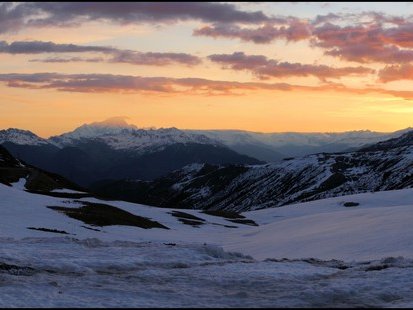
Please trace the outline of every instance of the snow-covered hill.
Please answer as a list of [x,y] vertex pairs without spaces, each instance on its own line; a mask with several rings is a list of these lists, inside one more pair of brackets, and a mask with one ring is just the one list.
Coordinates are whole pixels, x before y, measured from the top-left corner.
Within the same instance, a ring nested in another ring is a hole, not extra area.
[[[236,211],[243,211],[280,206],[293,203],[320,199],[357,193],[409,188],[413,186],[413,146],[411,139],[411,131],[397,138],[378,144],[376,150],[374,146],[358,152],[338,153],[331,154],[325,153],[305,156],[300,158],[285,160],[280,163],[261,165],[237,166],[192,165],[151,182],[123,181],[105,185],[94,190],[113,198],[122,199],[164,207],[169,207],[173,206],[185,208],[206,209]],[[379,148],[384,145],[388,147]]]
[[[413,245],[410,241],[413,236],[413,189],[398,190],[359,194],[332,198],[268,209],[239,213],[206,213],[201,210],[185,210],[153,207],[119,201],[104,201],[92,197],[76,198],[68,198],[75,191],[69,190],[53,191],[44,195],[27,192],[25,186],[26,179],[21,179],[10,187],[0,184],[0,207],[1,213],[0,238],[52,237],[66,236],[78,239],[95,238],[104,241],[120,240],[137,242],[194,243],[204,243],[222,246],[225,250],[240,252],[258,259],[273,258],[285,258],[294,259],[314,257],[319,259],[362,260],[379,259],[386,256],[403,256],[413,258]],[[63,197],[52,197],[57,192]]]

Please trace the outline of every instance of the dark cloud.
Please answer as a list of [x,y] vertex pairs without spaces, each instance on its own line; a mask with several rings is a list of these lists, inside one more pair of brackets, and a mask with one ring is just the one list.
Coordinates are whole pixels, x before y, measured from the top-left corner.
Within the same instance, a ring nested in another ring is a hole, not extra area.
[[141,92],[148,93],[185,93],[205,95],[221,95],[234,94],[232,92],[262,90],[285,91],[330,91],[361,94],[372,93],[377,93],[412,100],[413,98],[413,91],[402,91],[388,90],[376,88],[363,88],[359,89],[347,87],[341,84],[334,83],[330,83],[319,86],[303,86],[284,83],[258,83],[246,82],[224,81],[195,78],[142,77],[138,76],[117,75],[105,74],[75,74],[41,73],[28,74],[13,73],[9,74],[0,74],[0,81],[10,87],[14,87],[34,89],[55,89],[60,91],[75,92],[100,93],[112,92],[129,93],[137,93]]
[[315,19],[312,21],[312,25],[317,25],[328,22],[339,20],[342,18],[341,15],[336,14],[332,13],[328,13],[330,14],[322,15],[317,15]]
[[279,21],[279,25],[270,21],[257,26],[222,23],[217,23],[194,30],[193,34],[199,36],[207,36],[215,38],[228,38],[261,44],[268,44],[276,40],[297,41],[309,39],[312,47],[322,48],[327,55],[359,63],[407,63],[413,61],[413,24],[412,17],[399,17],[376,12],[362,12],[350,14],[335,14],[319,15],[312,20],[302,20],[295,18],[285,18],[283,22]]
[[98,46],[84,46],[72,44],[57,44],[52,42],[34,41],[19,41],[8,43],[4,41],[0,41],[0,53],[19,54],[63,53],[74,53],[97,52],[110,56],[110,58],[95,58],[73,57],[67,58],[55,57],[43,59],[36,59],[32,61],[41,62],[75,62],[79,61],[96,62],[100,61],[103,62],[127,63],[139,65],[167,65],[175,63],[183,64],[188,66],[199,64],[201,61],[199,57],[184,53],[141,52],[129,50],[123,50],[110,47]]
[[412,48],[413,46],[413,25],[412,21],[407,23],[401,24],[400,23],[398,27],[394,27],[383,30],[382,39],[384,43],[388,43],[396,45],[400,47],[407,48]]
[[[207,36],[215,38],[223,37],[261,44],[267,44],[280,39],[288,41],[297,41],[310,39],[313,45],[327,50],[327,54],[349,60],[365,62],[381,61],[381,52],[383,56],[383,61],[400,57],[404,62],[406,58],[410,59],[409,53],[404,53],[403,48],[413,48],[413,22],[412,17],[399,17],[377,12],[362,12],[356,13],[318,15],[313,19],[301,19],[290,17],[278,18],[277,22],[271,20],[259,25],[240,25],[228,23],[217,23],[199,28],[194,30],[193,34],[199,36]],[[367,56],[373,53],[372,58]],[[367,51],[363,54],[362,49]]]
[[288,41],[297,41],[309,38],[311,35],[311,25],[306,22],[295,19],[292,19],[287,26],[283,25],[281,26],[268,23],[262,26],[256,28],[246,27],[242,27],[237,25],[227,24],[216,24],[212,26],[207,26],[194,30],[193,34],[197,36],[209,36],[215,38],[221,37],[232,38],[237,38],[243,41],[251,41],[260,44],[267,44],[277,39],[284,39]]
[[111,53],[117,51],[116,49],[108,47],[92,46],[83,46],[71,44],[57,44],[52,42],[34,41],[19,41],[13,42],[9,44],[5,41],[0,41],[0,53],[19,54],[29,54],[52,53],[61,53],[96,52]]
[[77,25],[84,22],[96,20],[107,21],[122,24],[157,23],[170,23],[189,20],[198,20],[206,22],[247,23],[261,23],[272,19],[260,11],[249,12],[238,9],[232,4],[200,2],[86,2],[38,2],[32,3],[27,2],[15,4],[7,3],[0,4],[0,33],[3,32],[15,31],[23,27],[44,26],[64,26]]
[[32,59],[28,61],[32,62],[36,62],[51,63],[61,63],[80,62],[104,62],[105,60],[104,58],[100,57],[87,58],[85,57],[70,57],[66,58],[58,57],[47,57],[49,58],[39,59]]
[[315,65],[284,62],[280,62],[276,60],[270,59],[262,55],[247,55],[242,52],[236,52],[232,54],[218,54],[207,56],[212,61],[221,64],[225,68],[235,70],[246,70],[251,72],[255,75],[262,79],[273,77],[282,78],[280,77],[303,76],[314,76],[324,81],[327,78],[338,78],[345,76],[356,74],[363,74],[374,73],[374,70],[364,67],[348,67],[336,68],[325,65]]
[[202,61],[196,56],[184,53],[170,53],[150,52],[142,53],[144,52],[127,51],[123,51],[119,50],[112,54],[114,56],[109,60],[110,62],[123,63],[137,64],[150,65],[167,65],[173,63],[177,63],[189,65],[197,65]]
[[104,3],[90,2],[47,2],[33,4],[36,8],[50,15],[44,22],[72,20],[82,18],[92,20],[104,19],[122,23],[161,22],[174,22],[182,20],[191,20],[195,19],[207,22],[236,22],[259,23],[270,19],[262,11],[251,12],[241,11],[231,4],[200,2],[108,2]]
[[18,4],[14,4],[10,2],[4,2],[0,4],[0,33],[16,32],[22,28],[25,24],[25,18],[36,13],[37,12],[27,7],[27,5]]
[[[91,2],[26,2],[22,3],[0,3],[0,33],[17,31],[25,27],[58,26],[78,25],[88,21],[106,21],[121,24],[133,24],[146,23],[161,24],[192,20],[210,23],[194,30],[193,35],[236,39],[259,44],[267,44],[279,39],[289,41],[311,40],[311,46],[323,49],[326,55],[361,63],[377,62],[388,63],[405,63],[413,61],[413,21],[411,16],[400,17],[378,12],[359,12],[355,13],[318,15],[313,19],[303,19],[287,16],[270,16],[260,11],[244,11],[233,4],[200,2],[107,2],[103,3]],[[113,61],[132,63],[164,63],[177,62],[191,65],[200,62],[195,57],[188,55],[153,55],[130,51],[123,51],[113,56]],[[0,49],[6,49],[14,53],[25,53],[31,48],[34,54],[46,50],[77,52],[87,47],[61,44],[57,46],[50,42],[37,42],[37,46],[27,46],[29,42],[16,42],[6,46],[3,41]],[[96,51],[107,52],[104,47],[95,47]]]

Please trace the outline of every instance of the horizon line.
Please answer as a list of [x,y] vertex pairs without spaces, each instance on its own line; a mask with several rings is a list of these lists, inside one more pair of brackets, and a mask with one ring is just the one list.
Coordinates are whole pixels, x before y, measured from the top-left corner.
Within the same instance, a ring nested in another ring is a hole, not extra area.
[[[341,134],[353,132],[368,132],[382,134],[388,134],[409,129],[413,129],[413,127],[410,126],[392,131],[377,131],[369,129],[355,129],[343,131],[273,131],[269,132],[255,131],[243,129],[224,129],[214,128],[208,129],[186,128],[179,128],[174,126],[170,127],[161,127],[151,126],[139,127],[134,124],[126,124],[129,125],[137,127],[135,128],[130,127],[131,129],[146,130],[153,130],[168,129],[175,128],[182,131],[211,131],[244,132],[248,133],[269,135],[272,134]],[[31,129],[27,129],[15,127],[1,128],[0,131],[13,129],[22,130],[28,131],[43,139],[49,139],[53,137],[65,134],[75,130],[85,125],[91,125],[95,123],[104,123],[102,122],[97,122],[85,123],[71,130],[48,136],[48,137],[41,136],[32,130]],[[128,128],[126,125],[124,128]]]

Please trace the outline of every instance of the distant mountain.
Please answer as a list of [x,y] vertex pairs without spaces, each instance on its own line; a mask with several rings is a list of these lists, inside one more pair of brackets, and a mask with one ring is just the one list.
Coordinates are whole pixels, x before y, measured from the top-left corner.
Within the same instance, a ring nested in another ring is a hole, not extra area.
[[59,150],[59,148],[45,139],[39,137],[30,131],[12,128],[5,130],[0,130],[0,145],[2,145],[16,157],[25,161],[35,166],[42,167],[45,169],[49,169],[54,156]]
[[10,151],[14,156],[40,168],[57,173],[83,186],[87,186],[94,182],[106,179],[113,179],[136,178],[144,180],[149,180],[163,175],[192,163],[231,164],[257,164],[262,162],[251,157],[239,154],[220,143],[205,136],[186,133],[175,128],[147,129],[139,129],[119,119],[111,119],[104,122],[83,125],[71,132],[47,139],[43,139],[28,131],[12,129],[0,131],[0,143]]
[[387,140],[379,142],[376,144],[362,148],[360,151],[384,151],[395,148],[402,147],[408,147],[413,146],[413,131],[409,131],[401,136]]
[[176,128],[144,129],[138,129],[136,126],[127,124],[123,119],[115,118],[101,122],[97,122],[90,124],[85,124],[71,132],[49,138],[49,141],[59,147],[76,146],[90,141],[102,143],[115,150],[119,150],[128,151],[141,154],[163,149],[167,146],[178,143],[181,144],[193,143],[225,146],[216,140],[211,139],[201,134],[197,134],[187,133]]
[[237,212],[265,208],[283,206],[283,205],[357,193],[409,188],[413,186],[413,130],[397,138],[388,140],[355,152],[309,155],[295,159],[285,160],[280,163],[248,166],[242,165],[223,166],[217,165],[190,165],[151,182],[144,182],[133,180],[128,180],[111,183],[103,183],[97,186],[93,190],[98,193],[114,199],[121,199],[163,207],[174,207],[233,211]]
[[277,162],[287,157],[305,156],[306,155],[324,152],[332,153],[352,150],[384,140],[398,136],[412,128],[408,128],[403,130],[392,133],[388,133],[376,132],[367,130],[351,131],[340,133],[300,133],[296,132],[274,133],[263,133],[235,130],[187,130],[186,132],[203,135],[220,142],[232,149],[240,153],[248,155],[267,162]]
[[0,130],[0,144],[2,144],[6,142],[12,143],[20,145],[26,145],[35,146],[44,145],[48,145],[49,143],[47,140],[39,137],[30,131],[13,128],[10,128],[6,130]]
[[215,165],[240,164],[259,164],[264,161],[280,163],[283,159],[323,152],[330,153],[345,151],[355,151],[386,139],[395,137],[409,129],[391,133],[381,133],[369,131],[356,131],[341,133],[259,133],[235,130],[180,130],[176,128],[144,129],[129,124],[122,118],[112,118],[105,121],[82,125],[74,130],[48,139],[40,138],[30,131],[15,129],[0,130],[0,145],[4,146],[16,157],[43,169],[60,174],[78,184],[88,186],[98,181],[107,180],[135,179],[150,180],[161,177],[172,171],[193,163],[205,163]]

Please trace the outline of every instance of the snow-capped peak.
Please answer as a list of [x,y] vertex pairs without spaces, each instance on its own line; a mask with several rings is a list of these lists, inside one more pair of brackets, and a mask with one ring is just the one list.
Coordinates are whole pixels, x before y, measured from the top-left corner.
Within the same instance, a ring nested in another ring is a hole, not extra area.
[[101,122],[97,122],[89,124],[85,124],[77,128],[73,131],[57,136],[51,137],[49,141],[60,147],[79,144],[77,143],[92,140],[99,142],[103,142],[114,149],[121,150],[146,151],[149,149],[158,149],[165,146],[176,143],[190,143],[213,144],[220,144],[215,140],[211,139],[203,135],[197,135],[180,130],[174,127],[170,128],[148,129],[143,129],[126,122],[124,117],[115,117]]
[[135,125],[126,123],[126,117],[114,117],[105,120],[101,122],[95,122],[88,124],[84,124],[71,132],[65,133],[59,136],[51,137],[51,140],[56,142],[57,137],[75,139],[88,138],[94,138],[105,135],[112,134],[120,134],[126,131],[130,131],[139,129]]
[[47,140],[44,139],[39,137],[33,133],[27,130],[23,130],[15,128],[11,128],[4,130],[0,130],[0,144],[7,142],[9,142],[21,145],[41,145],[48,144]]
[[130,128],[137,129],[137,127],[136,126],[132,124],[128,124],[126,121],[127,117],[119,116],[117,117],[113,117],[105,120],[101,122],[94,122],[88,125],[88,126],[95,127],[114,128]]

